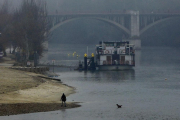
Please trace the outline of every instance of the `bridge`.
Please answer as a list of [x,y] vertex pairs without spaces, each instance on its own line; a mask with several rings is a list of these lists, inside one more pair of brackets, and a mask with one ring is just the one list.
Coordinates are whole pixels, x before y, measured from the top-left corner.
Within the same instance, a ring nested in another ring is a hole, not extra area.
[[148,13],[141,13],[140,15],[139,11],[125,11],[127,12],[110,13],[112,12],[106,13],[85,13],[69,14],[71,13],[62,14],[48,15],[48,19],[51,27],[50,32],[54,31],[54,30],[63,25],[69,22],[80,19],[94,19],[102,21],[112,25],[123,31],[124,36],[133,44],[135,44],[136,48],[137,49],[141,49],[141,40],[138,38],[149,29],[154,26],[158,24],[173,18],[176,17],[180,17],[180,13],[152,13],[154,12]]

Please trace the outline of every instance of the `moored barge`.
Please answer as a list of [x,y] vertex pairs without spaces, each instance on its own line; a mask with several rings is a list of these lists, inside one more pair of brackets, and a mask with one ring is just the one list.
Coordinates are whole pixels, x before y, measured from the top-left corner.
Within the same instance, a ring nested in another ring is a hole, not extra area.
[[128,43],[130,42],[126,41],[120,41],[118,42],[100,42],[98,46],[97,44],[96,51],[96,68],[99,70],[121,70],[132,69],[135,65],[135,54],[134,45]]

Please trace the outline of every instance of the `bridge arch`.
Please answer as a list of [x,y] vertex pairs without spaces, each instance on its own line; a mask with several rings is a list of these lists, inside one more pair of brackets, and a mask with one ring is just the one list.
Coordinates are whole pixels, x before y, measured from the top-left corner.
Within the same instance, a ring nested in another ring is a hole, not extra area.
[[169,18],[165,18],[157,21],[153,23],[148,25],[141,30],[140,31],[140,36],[148,30],[154,26],[163,22],[165,22],[172,19],[176,18],[178,17],[167,17]]
[[131,34],[129,30],[120,24],[115,22],[111,20],[105,19],[107,18],[93,17],[78,17],[76,18],[72,18],[59,23],[51,28],[50,31],[51,32],[55,31],[54,30],[67,23],[73,21],[80,19],[93,19],[101,21],[109,24],[112,25],[121,30],[123,30],[123,31],[126,35],[130,36],[130,34]]

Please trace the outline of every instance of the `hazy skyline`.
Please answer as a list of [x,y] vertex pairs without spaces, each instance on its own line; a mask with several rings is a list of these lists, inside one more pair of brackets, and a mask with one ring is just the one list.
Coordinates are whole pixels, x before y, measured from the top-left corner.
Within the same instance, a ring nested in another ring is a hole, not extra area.
[[[180,10],[180,0],[110,0],[112,1],[108,0],[46,0],[48,9],[48,12],[51,14],[55,13],[56,9],[59,13],[64,12],[106,12],[111,10],[112,11],[121,11],[125,9],[128,10],[150,11],[160,11],[162,12],[170,10],[169,11],[179,12]],[[21,0],[9,0],[11,7],[12,8],[16,9],[19,4],[23,1]],[[0,0],[1,4],[4,0]]]
[[60,12],[106,12],[110,10],[113,11],[121,11],[125,9],[127,10],[131,10],[148,11],[158,11],[156,10],[163,11],[168,11],[166,10],[175,11],[179,11],[180,9],[180,1],[178,0],[111,0],[113,1],[107,0],[50,0],[52,1],[47,0],[48,8],[50,13],[56,12],[54,11],[57,10]]
[[[73,13],[84,12],[106,12],[113,11],[111,12],[121,11],[125,9],[128,10],[138,10],[142,12],[144,11],[151,12],[149,11],[167,12],[167,11],[180,13],[180,0],[110,0],[56,0],[46,0],[47,2],[48,13],[51,14],[55,14],[56,10],[60,13],[64,13],[69,12],[67,13],[75,12]],[[122,38],[122,34],[121,31],[113,27],[108,25],[105,23],[94,20],[93,21],[89,20],[77,20],[64,25],[56,30],[54,35],[53,38],[61,38],[61,40],[72,40],[75,38],[80,41],[83,41],[84,39],[88,40],[97,39],[98,41],[104,39],[120,40]],[[177,45],[176,44],[180,38],[179,32],[180,32],[179,20],[178,19],[174,22],[169,20],[170,25],[165,24],[157,25],[156,27],[149,30],[148,34],[141,36],[142,42],[143,43],[149,41],[149,43],[156,44],[157,42],[155,41],[158,41],[159,45],[165,44],[169,45],[169,40],[177,40],[173,43],[172,41],[171,44]],[[16,9],[20,4],[22,0],[9,0],[10,5],[12,9]],[[4,0],[0,0],[1,4]],[[146,41],[143,40],[146,39]]]

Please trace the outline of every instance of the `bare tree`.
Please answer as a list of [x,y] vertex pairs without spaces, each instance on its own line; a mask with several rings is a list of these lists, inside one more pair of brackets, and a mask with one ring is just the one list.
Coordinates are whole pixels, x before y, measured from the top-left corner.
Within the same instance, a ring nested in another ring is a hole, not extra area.
[[11,39],[12,39],[13,53],[15,53],[15,49],[18,47],[22,49],[25,48],[24,45],[25,47],[24,43],[23,38],[24,40],[23,36],[23,32],[24,32],[22,27],[21,22],[20,24],[22,18],[21,17],[19,10],[15,10],[14,14],[13,15],[12,20],[11,35],[12,36]]
[[10,26],[12,15],[9,13],[8,8],[8,1],[4,1],[4,2],[0,7],[0,46],[2,49],[4,53],[4,56],[6,56],[6,52],[5,50],[9,44],[10,38],[10,33],[9,29],[11,25]]
[[14,32],[12,33],[14,37],[13,36],[14,42],[14,47],[18,46],[20,47],[25,51],[27,60],[29,59],[29,56],[33,55],[34,52],[36,52],[40,55],[42,55],[44,49],[43,44],[43,42],[47,40],[48,34],[49,33],[47,17],[46,3],[39,0],[23,0],[21,7],[21,8],[14,13],[13,22],[13,30]]

